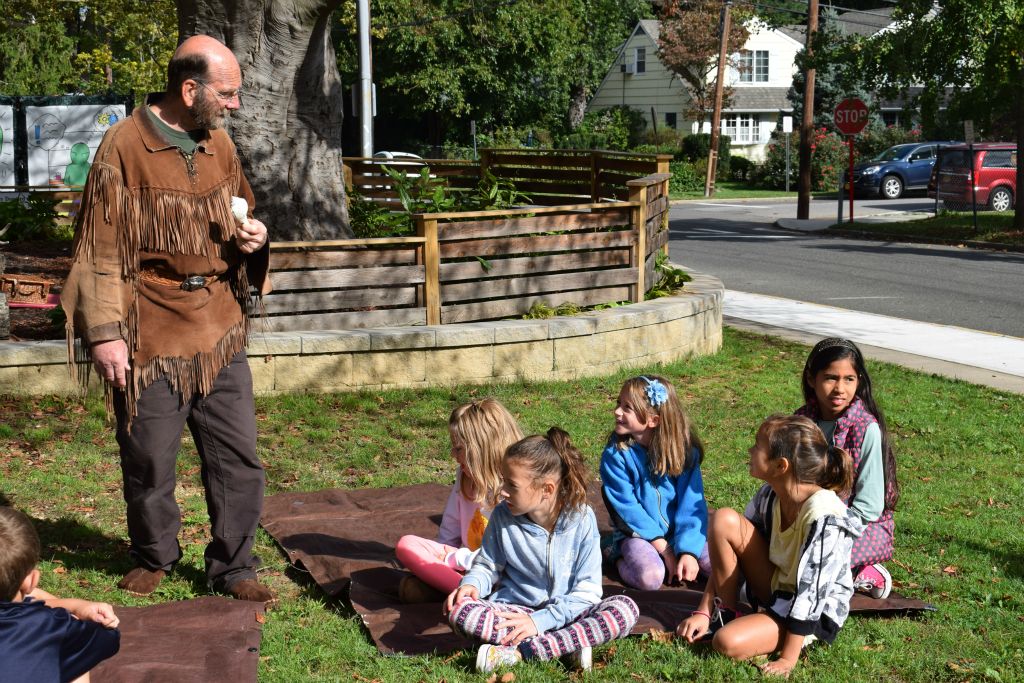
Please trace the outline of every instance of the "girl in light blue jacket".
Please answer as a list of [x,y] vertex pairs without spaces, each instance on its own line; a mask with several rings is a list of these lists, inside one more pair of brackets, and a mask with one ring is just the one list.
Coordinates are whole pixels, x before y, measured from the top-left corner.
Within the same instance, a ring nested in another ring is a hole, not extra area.
[[629,597],[618,595],[602,600],[602,584],[600,543],[594,511],[586,504],[587,469],[565,431],[552,427],[545,436],[533,435],[510,446],[501,464],[503,501],[492,511],[479,554],[457,588],[446,600],[449,622],[456,632],[483,641],[475,661],[478,671],[487,672],[528,659],[548,660],[568,656],[576,666],[589,671],[592,660],[591,647],[629,634],[638,617],[638,607]]

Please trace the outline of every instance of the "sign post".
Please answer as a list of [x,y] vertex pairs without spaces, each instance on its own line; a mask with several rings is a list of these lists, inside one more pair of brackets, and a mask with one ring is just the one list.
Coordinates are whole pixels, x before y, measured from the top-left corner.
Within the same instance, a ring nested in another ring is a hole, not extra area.
[[850,224],[854,219],[854,202],[853,171],[854,164],[853,137],[862,131],[867,124],[869,115],[868,109],[864,102],[857,98],[847,98],[838,104],[834,112],[833,119],[835,124],[841,133],[847,136],[847,142],[849,149],[849,170],[848,183],[850,195]]
[[790,190],[790,176],[791,172],[790,149],[790,137],[793,130],[793,117],[788,115],[782,117],[782,123],[783,131],[786,137],[786,155],[785,190],[788,194]]

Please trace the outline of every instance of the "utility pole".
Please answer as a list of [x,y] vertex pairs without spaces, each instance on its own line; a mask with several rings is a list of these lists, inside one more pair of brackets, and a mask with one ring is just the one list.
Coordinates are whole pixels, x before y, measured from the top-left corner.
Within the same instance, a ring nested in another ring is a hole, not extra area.
[[717,68],[715,97],[712,120],[710,145],[706,175],[704,196],[710,198],[713,194],[717,167],[721,117],[728,38],[730,27],[730,14],[731,0],[724,0],[720,21],[720,49]]
[[[815,68],[808,68],[806,72],[799,153],[798,198],[797,219],[808,219],[811,194],[811,143],[813,135],[815,72]],[[818,0],[809,0],[805,48],[805,56],[809,63],[813,56],[813,44],[818,25],[818,17],[819,9]]]
[[373,157],[373,92],[370,41],[370,17],[369,0],[357,0],[359,55],[359,86],[360,152],[362,157]]

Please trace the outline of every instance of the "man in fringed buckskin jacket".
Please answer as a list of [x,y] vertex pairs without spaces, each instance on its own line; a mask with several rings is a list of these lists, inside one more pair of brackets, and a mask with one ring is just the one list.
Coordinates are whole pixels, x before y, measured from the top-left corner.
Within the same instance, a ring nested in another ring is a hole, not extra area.
[[275,595],[257,581],[252,546],[262,506],[265,473],[256,453],[256,431],[252,379],[245,352],[250,288],[269,293],[267,228],[249,215],[232,216],[232,196],[254,202],[233,144],[220,124],[241,104],[239,63],[225,44],[202,34],[182,42],[169,63],[167,92],[139,108],[109,130],[95,156],[84,193],[77,229],[73,265],[61,299],[68,318],[69,351],[76,335],[105,385],[108,402],[116,416],[133,567],[117,585],[139,596],[152,593],[182,555],[177,539],[181,515],[175,500],[175,462],[184,426],[188,425],[200,455],[213,538],[204,553],[210,588],[240,599],[269,602]]

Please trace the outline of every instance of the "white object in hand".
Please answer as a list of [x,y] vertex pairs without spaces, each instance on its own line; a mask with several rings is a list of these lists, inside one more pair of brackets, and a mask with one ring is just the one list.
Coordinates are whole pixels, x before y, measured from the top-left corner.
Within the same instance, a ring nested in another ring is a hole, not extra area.
[[240,197],[232,196],[231,199],[231,210],[234,217],[239,223],[245,223],[248,217],[248,205],[246,200]]

